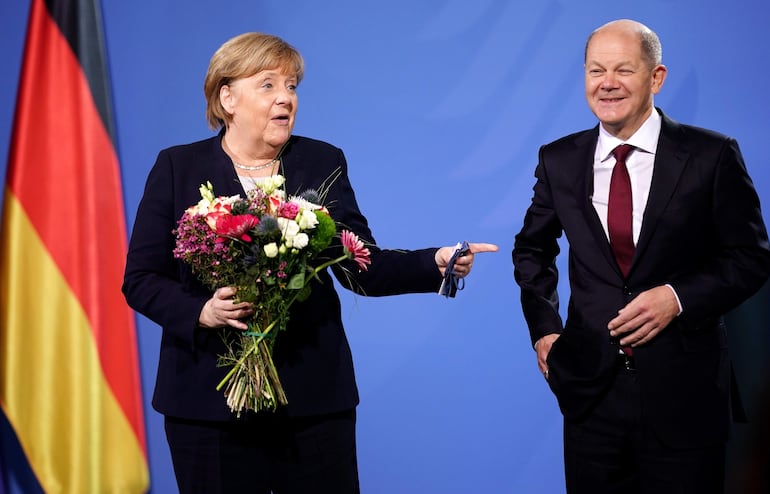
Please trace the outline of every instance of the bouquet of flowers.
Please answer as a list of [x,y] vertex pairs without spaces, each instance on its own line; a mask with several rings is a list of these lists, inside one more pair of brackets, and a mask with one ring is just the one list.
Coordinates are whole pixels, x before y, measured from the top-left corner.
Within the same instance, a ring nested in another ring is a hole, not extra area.
[[183,213],[174,232],[177,240],[173,255],[189,264],[202,283],[212,290],[226,286],[236,287],[236,300],[253,304],[254,314],[246,321],[250,329],[233,337],[233,333],[224,333],[228,351],[219,358],[218,365],[232,367],[216,388],[223,391],[228,405],[239,417],[243,410],[272,410],[288,402],[272,358],[272,352],[277,332],[286,329],[291,305],[308,297],[311,289],[310,282],[321,270],[348,259],[354,260],[363,271],[370,262],[370,252],[354,233],[344,229],[340,235],[343,251],[338,257],[322,257],[321,253],[330,245],[337,232],[336,224],[322,204],[326,191],[308,190],[297,196],[287,197],[283,188],[284,178],[278,174],[261,182],[243,198],[239,195],[224,197],[215,195],[210,182],[200,186],[201,200]]

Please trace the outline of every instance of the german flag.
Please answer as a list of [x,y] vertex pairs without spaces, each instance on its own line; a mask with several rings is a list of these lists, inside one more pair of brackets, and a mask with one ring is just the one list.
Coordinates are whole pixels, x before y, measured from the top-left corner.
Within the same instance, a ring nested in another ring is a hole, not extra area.
[[49,493],[146,493],[149,483],[134,316],[122,298],[121,287],[127,240],[119,165],[116,149],[99,0],[32,0],[9,157],[0,230],[0,403],[43,490]]

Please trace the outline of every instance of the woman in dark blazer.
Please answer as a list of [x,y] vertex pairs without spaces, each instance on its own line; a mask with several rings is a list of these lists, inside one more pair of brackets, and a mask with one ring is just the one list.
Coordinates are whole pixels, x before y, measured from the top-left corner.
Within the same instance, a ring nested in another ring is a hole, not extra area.
[[[148,177],[130,241],[123,291],[130,306],[161,326],[163,330],[153,408],[165,415],[166,431],[179,488],[182,493],[348,493],[359,492],[355,440],[355,410],[358,398],[350,349],[342,326],[340,302],[328,270],[321,271],[308,300],[292,307],[288,328],[277,336],[273,357],[289,402],[275,412],[248,413],[237,419],[216,387],[229,369],[217,366],[218,356],[226,352],[221,333],[246,329],[242,319],[252,313],[248,303],[233,303],[234,288],[222,287],[213,294],[199,282],[186,264],[172,255],[176,243],[172,231],[185,210],[200,199],[199,186],[210,180],[217,195],[245,195],[245,190],[265,176],[284,175],[286,193],[297,193],[310,188],[320,189],[338,171],[324,200],[334,220],[370,244],[371,266],[360,272],[352,262],[331,268],[340,284],[363,295],[374,296],[437,291],[455,247],[429,248],[410,251],[378,249],[365,217],[360,211],[348,177],[346,160],[341,149],[320,141],[291,135],[297,107],[296,88],[303,76],[304,64],[299,52],[278,37],[249,32],[227,41],[212,57],[204,86],[209,124],[222,130],[214,138],[162,150]],[[470,254],[457,259],[453,269],[460,277],[469,274],[475,252],[498,250],[492,244],[471,244]]]

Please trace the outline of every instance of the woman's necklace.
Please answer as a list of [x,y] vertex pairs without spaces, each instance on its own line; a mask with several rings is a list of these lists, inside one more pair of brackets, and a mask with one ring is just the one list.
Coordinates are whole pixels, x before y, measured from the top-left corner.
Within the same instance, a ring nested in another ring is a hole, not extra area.
[[243,165],[234,161],[233,162],[234,166],[237,168],[248,171],[254,171],[261,170],[267,168],[271,166],[277,162],[279,158],[277,157],[266,163],[259,165],[253,166],[249,166]]

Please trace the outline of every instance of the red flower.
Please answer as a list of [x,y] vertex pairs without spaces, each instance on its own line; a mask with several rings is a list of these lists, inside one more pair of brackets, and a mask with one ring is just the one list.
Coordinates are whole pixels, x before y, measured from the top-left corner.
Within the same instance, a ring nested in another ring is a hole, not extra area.
[[218,217],[216,223],[216,232],[219,236],[216,242],[224,242],[226,238],[234,238],[242,240],[249,243],[252,239],[247,233],[260,222],[255,216],[248,214],[243,215],[223,215]]
[[365,247],[363,243],[356,234],[348,230],[343,230],[341,234],[341,240],[345,253],[356,262],[361,270],[366,270],[367,266],[371,264],[369,249]]
[[220,218],[224,216],[229,216],[231,213],[231,205],[218,202],[214,202],[209,206],[209,210],[205,217],[207,223],[212,230],[216,231],[216,226]]

